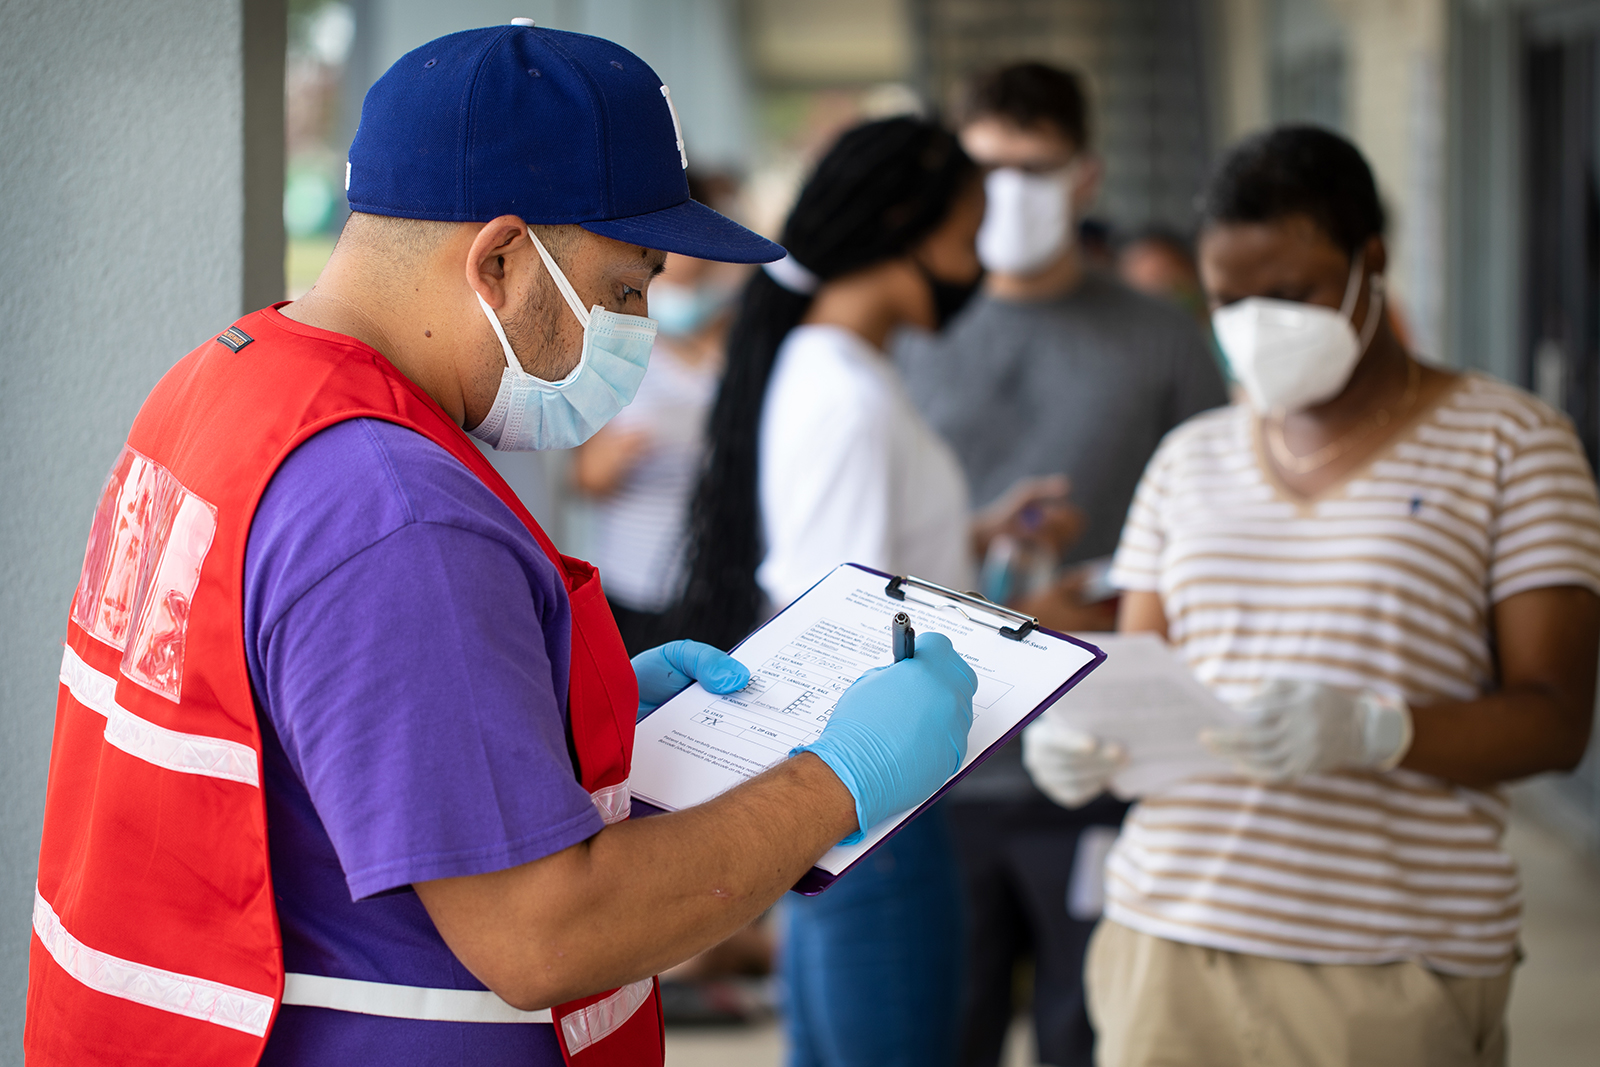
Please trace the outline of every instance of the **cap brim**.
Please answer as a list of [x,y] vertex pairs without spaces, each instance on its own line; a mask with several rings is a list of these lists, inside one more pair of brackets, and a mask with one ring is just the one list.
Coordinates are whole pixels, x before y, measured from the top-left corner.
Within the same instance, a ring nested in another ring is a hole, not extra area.
[[739,263],[764,263],[781,259],[786,253],[782,247],[694,200],[688,200],[670,208],[620,219],[581,222],[582,228],[599,235],[653,249],[716,261]]

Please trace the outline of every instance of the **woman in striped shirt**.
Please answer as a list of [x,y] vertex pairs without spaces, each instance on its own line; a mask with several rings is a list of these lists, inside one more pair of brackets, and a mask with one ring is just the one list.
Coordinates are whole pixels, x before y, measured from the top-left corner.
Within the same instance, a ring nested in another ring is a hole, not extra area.
[[[1106,916],[1091,948],[1088,981],[1102,1064],[1503,1064],[1506,1006],[1521,904],[1515,867],[1499,845],[1506,814],[1499,783],[1577,764],[1589,739],[1600,632],[1600,509],[1591,472],[1567,419],[1522,391],[1485,377],[1423,366],[1406,351],[1383,308],[1383,218],[1370,170],[1354,146],[1325,130],[1285,127],[1247,140],[1226,159],[1209,189],[1200,253],[1219,338],[1252,402],[1198,416],[1173,431],[1149,464],[1128,517],[1112,578],[1125,591],[1120,629],[1162,633],[1208,685],[1241,708],[1246,725],[1208,740],[1239,765],[1238,776],[1190,781],[1142,800],[1109,859]],[[1045,725],[1028,735],[1028,764],[1042,788],[1066,803],[1103,788],[1117,757],[1104,746]]]

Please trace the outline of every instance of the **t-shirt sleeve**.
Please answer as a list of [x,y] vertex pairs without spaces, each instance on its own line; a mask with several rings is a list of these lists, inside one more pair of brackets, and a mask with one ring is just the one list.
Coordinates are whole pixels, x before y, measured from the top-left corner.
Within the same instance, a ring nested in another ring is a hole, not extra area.
[[1594,478],[1569,423],[1549,411],[1510,435],[1503,454],[1490,572],[1490,599],[1496,603],[1522,592],[1538,588],[1568,585],[1579,586],[1600,594],[1600,510]]
[[1159,587],[1162,554],[1166,543],[1164,519],[1171,437],[1159,448],[1146,467],[1138,485],[1115,553],[1109,579],[1113,587],[1127,591],[1156,591]]
[[532,861],[586,839],[604,826],[589,797],[575,779],[566,746],[562,704],[554,688],[537,583],[511,547],[486,533],[432,522],[410,522],[346,559],[286,608],[257,639],[272,722],[292,766],[300,775],[343,867],[352,900],[424,880],[491,872]]

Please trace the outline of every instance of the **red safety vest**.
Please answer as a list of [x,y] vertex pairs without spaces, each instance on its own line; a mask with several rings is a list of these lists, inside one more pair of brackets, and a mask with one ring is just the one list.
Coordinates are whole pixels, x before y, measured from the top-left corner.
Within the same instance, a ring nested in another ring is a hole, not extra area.
[[330,425],[353,417],[386,419],[422,434],[459,458],[517,515],[563,575],[571,607],[570,740],[579,778],[609,823],[627,818],[637,684],[594,567],[560,555],[504,481],[442,408],[373,349],[349,338],[293,323],[273,308],[254,313],[186,357],[162,379],[141,409],[99,501],[70,618],[58,699],[35,902],[24,1044],[29,1065],[148,1064],[224,1067],[257,1064],[279,1003],[307,1004],[402,1017],[497,1023],[553,1021],[567,1062],[578,1067],[660,1065],[665,1057],[659,994],[654,978],[561,1005],[547,1013],[520,1013],[489,992],[428,989],[300,975],[285,976],[270,873],[259,733],[244,645],[243,572],[247,539],[257,502],[280,463],[298,444]]

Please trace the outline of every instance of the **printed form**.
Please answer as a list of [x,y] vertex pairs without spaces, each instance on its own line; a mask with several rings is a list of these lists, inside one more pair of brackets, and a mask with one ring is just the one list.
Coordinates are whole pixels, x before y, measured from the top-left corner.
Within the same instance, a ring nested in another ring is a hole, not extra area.
[[1086,634],[1108,655],[1104,664],[1066,697],[1048,709],[1044,715],[1089,734],[1122,745],[1129,760],[1111,781],[1111,791],[1124,800],[1148,795],[1190,778],[1236,774],[1233,762],[1210,751],[1200,739],[1206,728],[1234,726],[1240,721],[1234,710],[1214,695],[1158,635],[1147,633],[1119,634]]
[[[866,671],[891,663],[890,626],[895,612],[907,611],[918,633],[943,632],[979,677],[967,757],[952,780],[1024,722],[1097,657],[1093,649],[1036,630],[1019,641],[1000,636],[995,626],[1011,626],[1014,621],[909,585],[903,601],[887,596],[884,576],[843,564],[734,650],[734,655],[752,671],[752,683],[741,692],[717,697],[696,684],[661,707],[637,727],[630,790],[635,797],[669,811],[702,803],[786,758],[791,750],[818,738],[842,693]],[[917,810],[913,807],[872,827],[860,844],[830,849],[817,866],[837,875]]]

